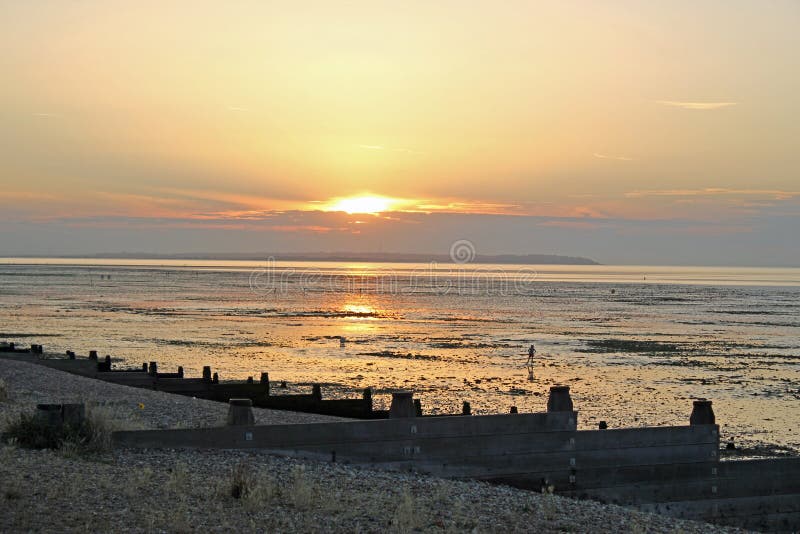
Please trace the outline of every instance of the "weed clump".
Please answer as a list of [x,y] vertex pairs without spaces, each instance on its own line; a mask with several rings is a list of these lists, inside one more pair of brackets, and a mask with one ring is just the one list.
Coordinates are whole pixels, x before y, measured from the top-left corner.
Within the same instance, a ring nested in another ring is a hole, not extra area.
[[230,495],[235,499],[244,499],[250,496],[255,488],[256,483],[248,465],[244,463],[238,463],[233,469],[231,477]]
[[97,410],[87,410],[86,416],[79,422],[67,423],[59,425],[52,425],[45,419],[34,414],[21,413],[16,419],[12,419],[3,434],[3,438],[6,442],[20,447],[34,449],[48,449],[63,450],[71,454],[84,454],[101,453],[111,449],[111,426],[104,412]]

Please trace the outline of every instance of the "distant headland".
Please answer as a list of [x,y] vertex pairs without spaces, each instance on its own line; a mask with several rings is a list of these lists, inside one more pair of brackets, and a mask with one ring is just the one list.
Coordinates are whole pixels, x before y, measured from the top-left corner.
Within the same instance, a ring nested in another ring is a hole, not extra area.
[[[400,263],[454,263],[453,257],[446,254],[366,252],[265,253],[187,253],[165,254],[139,253],[121,252],[123,253],[102,253],[90,255],[81,255],[80,258],[114,259],[216,260],[225,260],[256,261],[271,257],[278,261],[310,261],[343,262]],[[523,255],[513,254],[483,255],[477,254],[468,263],[542,265],[601,265],[590,258],[549,254],[527,254]],[[59,258],[76,258],[79,256],[67,256],[63,255]]]

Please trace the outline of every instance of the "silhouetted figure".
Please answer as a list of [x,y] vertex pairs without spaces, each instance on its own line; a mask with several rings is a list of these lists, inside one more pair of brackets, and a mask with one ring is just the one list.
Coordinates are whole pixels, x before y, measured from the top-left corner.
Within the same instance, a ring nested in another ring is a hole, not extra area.
[[526,365],[528,372],[528,381],[534,381],[535,357],[536,351],[535,346],[531,343],[528,353],[528,359]]

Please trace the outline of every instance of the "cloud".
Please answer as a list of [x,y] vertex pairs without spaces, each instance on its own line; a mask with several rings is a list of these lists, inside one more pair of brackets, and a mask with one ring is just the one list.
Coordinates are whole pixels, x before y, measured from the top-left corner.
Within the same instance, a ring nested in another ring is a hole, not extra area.
[[789,200],[796,197],[800,197],[800,191],[765,190],[751,189],[703,188],[705,189],[684,189],[662,190],[649,190],[628,192],[624,195],[628,198],[637,198],[657,196],[677,197],[718,196],[752,196],[771,197],[777,200]]
[[667,106],[677,107],[685,109],[696,110],[710,110],[723,108],[737,105],[737,102],[688,102],[678,101],[658,100],[656,103]]
[[379,145],[367,145],[361,144],[356,146],[360,147],[359,148],[371,150],[384,150],[384,147]]
[[249,109],[244,107],[232,106],[228,105],[227,108],[229,111],[240,112],[245,112],[249,111]]
[[624,156],[617,156],[609,155],[598,153],[594,153],[593,155],[595,158],[604,159],[623,161],[633,161],[633,158],[628,157]]

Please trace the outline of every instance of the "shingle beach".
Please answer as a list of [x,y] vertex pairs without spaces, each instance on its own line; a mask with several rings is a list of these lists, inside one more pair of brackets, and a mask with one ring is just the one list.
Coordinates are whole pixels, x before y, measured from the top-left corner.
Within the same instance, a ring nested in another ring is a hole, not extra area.
[[[303,462],[253,451],[117,450],[97,456],[82,456],[56,451],[35,451],[4,445],[0,449],[0,532],[27,532],[429,532],[732,532],[736,530],[642,513],[620,507],[570,499],[477,482],[446,480],[413,473],[389,473],[331,463]],[[37,402],[86,402],[97,407],[118,429],[195,427],[222,425],[228,409],[225,404],[116,385],[15,361],[0,361],[0,374],[8,396],[0,405],[2,424],[22,411],[33,411]],[[332,421],[331,417],[254,408],[257,424]],[[245,491],[235,499],[236,487]]]

